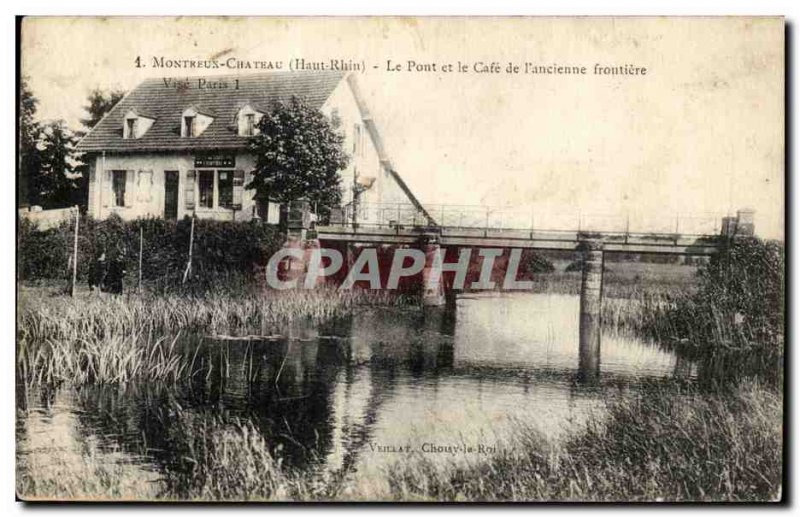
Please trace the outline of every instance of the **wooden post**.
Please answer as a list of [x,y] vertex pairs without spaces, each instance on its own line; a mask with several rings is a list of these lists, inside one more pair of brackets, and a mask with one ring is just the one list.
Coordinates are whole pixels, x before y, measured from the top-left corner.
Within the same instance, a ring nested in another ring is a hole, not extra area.
[[192,262],[193,248],[193,241],[195,222],[195,214],[193,213],[191,221],[189,246],[188,255],[187,265],[182,280],[182,284],[185,284],[191,269]]
[[77,205],[74,207],[75,213],[74,238],[73,247],[72,274],[70,290],[70,296],[75,297],[77,274],[78,250],[79,219],[79,209]]
[[583,267],[580,298],[579,347],[579,381],[593,383],[599,378],[600,368],[601,325],[602,309],[602,293],[604,258],[602,240],[586,240],[581,242],[583,257]]
[[141,291],[142,281],[142,273],[143,251],[143,228],[140,224],[140,235],[138,265],[138,290]]

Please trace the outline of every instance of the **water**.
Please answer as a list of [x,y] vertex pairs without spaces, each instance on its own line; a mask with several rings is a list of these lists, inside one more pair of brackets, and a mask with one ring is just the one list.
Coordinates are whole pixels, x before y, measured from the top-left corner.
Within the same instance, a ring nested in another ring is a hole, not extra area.
[[194,336],[184,338],[183,347],[194,357],[197,373],[190,384],[178,387],[134,386],[112,389],[88,388],[22,395],[19,402],[20,457],[42,469],[58,467],[78,471],[81,461],[105,462],[130,479],[152,481],[178,460],[174,425],[176,412],[236,416],[256,425],[286,464],[299,469],[354,473],[364,479],[373,478],[410,454],[433,455],[447,461],[469,461],[505,447],[521,423],[536,428],[548,439],[558,441],[580,430],[588,417],[604,410],[604,401],[618,393],[640,389],[643,384],[695,376],[696,365],[641,339],[607,332],[601,340],[601,375],[594,383],[582,382],[578,366],[578,296],[548,294],[460,296],[454,309],[377,308],[319,327],[295,323],[278,338],[237,341]]

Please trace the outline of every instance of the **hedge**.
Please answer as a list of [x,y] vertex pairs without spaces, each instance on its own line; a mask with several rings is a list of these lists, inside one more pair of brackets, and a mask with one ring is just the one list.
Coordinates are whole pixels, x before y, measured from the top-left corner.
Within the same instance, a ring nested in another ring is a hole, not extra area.
[[[92,265],[103,252],[108,259],[118,256],[123,260],[128,276],[138,276],[139,234],[141,228],[143,234],[142,271],[143,280],[152,284],[169,285],[179,282],[186,266],[191,221],[188,217],[178,222],[152,218],[124,221],[116,215],[102,221],[86,217],[80,220],[78,247],[78,278],[80,282],[87,282]],[[284,242],[284,237],[276,227],[258,222],[227,222],[196,219],[195,226],[192,271],[192,279],[201,281],[223,274],[253,272],[256,267],[264,266],[269,258]],[[54,229],[41,230],[28,220],[21,219],[18,229],[18,280],[31,281],[69,278],[74,231],[73,223],[65,223]]]

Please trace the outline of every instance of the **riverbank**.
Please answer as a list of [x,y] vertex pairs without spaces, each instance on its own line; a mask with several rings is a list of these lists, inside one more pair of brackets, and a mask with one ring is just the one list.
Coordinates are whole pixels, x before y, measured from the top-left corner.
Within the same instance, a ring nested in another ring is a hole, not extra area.
[[725,394],[704,395],[688,390],[662,388],[645,396],[619,397],[609,401],[607,417],[590,420],[584,430],[563,443],[548,441],[533,429],[521,427],[509,443],[499,444],[497,453],[462,464],[418,451],[408,455],[378,477],[362,478],[345,469],[334,473],[287,469],[258,428],[250,422],[215,414],[175,411],[168,434],[178,462],[162,476],[124,463],[108,451],[95,448],[91,455],[68,449],[44,460],[24,451],[18,466],[17,490],[21,497],[71,499],[150,498],[162,500],[194,500],[347,501],[370,500],[399,501],[745,501],[776,501],[781,495],[782,396],[755,384],[747,384]]

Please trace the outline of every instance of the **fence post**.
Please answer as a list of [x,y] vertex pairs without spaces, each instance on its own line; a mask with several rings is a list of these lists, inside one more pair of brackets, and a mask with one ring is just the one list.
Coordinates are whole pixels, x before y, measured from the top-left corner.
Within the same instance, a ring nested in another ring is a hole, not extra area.
[[143,228],[140,223],[140,231],[138,264],[138,290],[141,291],[142,281],[143,244]]
[[74,238],[73,247],[72,274],[70,290],[70,296],[75,297],[77,275],[78,247],[79,218],[79,209],[77,205],[74,207],[75,213]]
[[627,245],[629,238],[630,218],[630,214],[626,212],[625,232],[625,242]]
[[190,236],[187,265],[182,280],[182,284],[186,283],[189,273],[191,269],[192,261],[193,241],[195,222],[195,214],[193,212],[191,220]]

